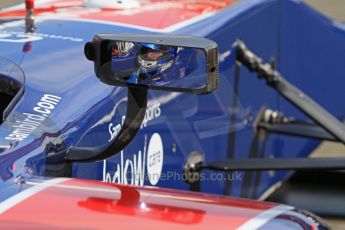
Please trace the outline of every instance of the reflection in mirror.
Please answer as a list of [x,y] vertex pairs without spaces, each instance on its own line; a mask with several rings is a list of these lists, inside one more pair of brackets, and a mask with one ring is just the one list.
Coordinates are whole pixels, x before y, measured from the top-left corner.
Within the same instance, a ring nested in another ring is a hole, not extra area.
[[153,44],[154,43],[145,43],[121,41],[115,41],[110,43],[111,57],[111,78],[121,83],[161,87],[168,88],[193,89],[200,89],[206,87],[207,83],[206,54],[202,49]]

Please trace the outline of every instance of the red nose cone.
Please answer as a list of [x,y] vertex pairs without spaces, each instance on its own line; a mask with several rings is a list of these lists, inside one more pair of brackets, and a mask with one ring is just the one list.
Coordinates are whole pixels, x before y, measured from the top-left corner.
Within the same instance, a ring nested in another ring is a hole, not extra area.
[[29,10],[35,9],[34,8],[34,0],[25,0],[26,9]]

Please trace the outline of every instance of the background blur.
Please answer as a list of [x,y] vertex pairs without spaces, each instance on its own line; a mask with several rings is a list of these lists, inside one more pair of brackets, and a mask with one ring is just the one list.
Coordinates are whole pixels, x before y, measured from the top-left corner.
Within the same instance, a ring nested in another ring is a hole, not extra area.
[[[322,12],[326,15],[341,22],[345,22],[345,0],[305,0],[308,4]],[[314,154],[316,156],[321,156],[327,153],[329,157],[329,152],[336,156],[341,156],[341,154],[345,152],[345,148],[343,145],[325,142],[317,150]],[[338,230],[345,230],[345,220],[324,217],[328,223],[332,225],[333,229]],[[0,0],[0,8],[23,2],[25,0]]]
[[1,0],[0,3],[0,8],[13,4],[17,3],[24,2],[24,0]]
[[[331,17],[341,21],[345,21],[345,0],[304,0],[308,3],[316,8],[317,8],[327,15]],[[24,0],[0,0],[0,8],[13,4],[17,3],[24,2]]]

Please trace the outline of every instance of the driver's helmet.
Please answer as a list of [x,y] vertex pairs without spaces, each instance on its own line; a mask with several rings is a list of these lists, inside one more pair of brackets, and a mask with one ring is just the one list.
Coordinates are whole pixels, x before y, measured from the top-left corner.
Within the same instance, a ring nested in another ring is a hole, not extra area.
[[171,67],[175,60],[180,49],[176,47],[162,45],[143,43],[138,53],[138,57],[139,71],[141,76],[146,79],[140,79],[143,80],[155,80],[155,78],[160,78],[159,75]]

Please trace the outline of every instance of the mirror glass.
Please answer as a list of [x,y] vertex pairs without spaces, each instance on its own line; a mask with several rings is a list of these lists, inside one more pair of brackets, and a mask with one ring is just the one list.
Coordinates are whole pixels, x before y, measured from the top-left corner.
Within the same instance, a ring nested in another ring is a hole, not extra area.
[[207,69],[206,54],[202,49],[185,47],[180,47],[147,43],[123,41],[114,41],[109,44],[108,50],[111,54],[111,63],[107,63],[104,67],[108,69],[106,73],[111,80],[119,83],[126,84],[145,85],[151,87],[157,87],[185,89],[200,89],[206,87],[207,83]]

